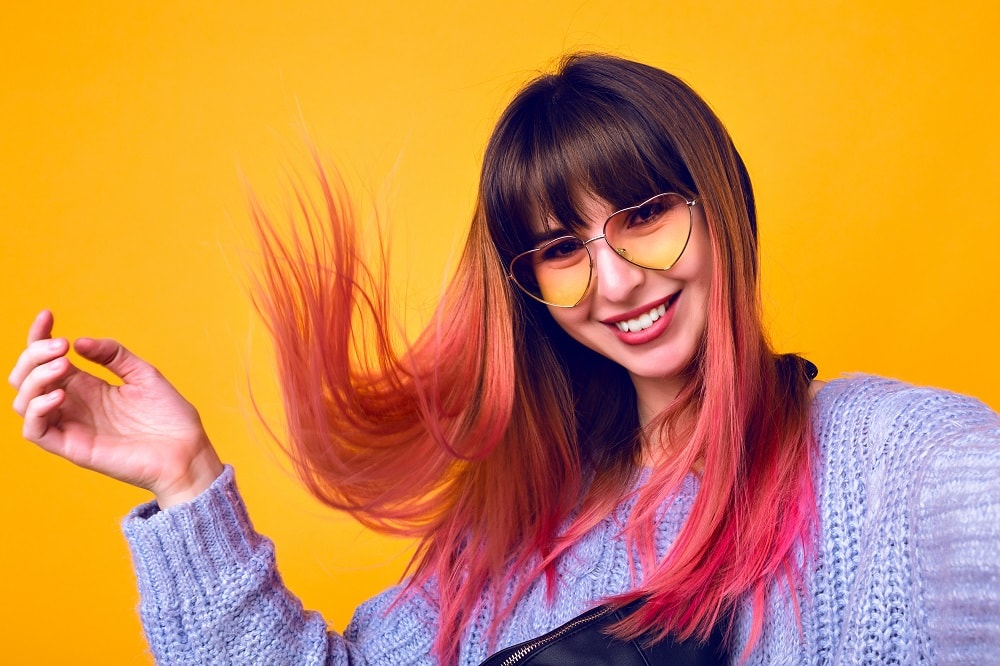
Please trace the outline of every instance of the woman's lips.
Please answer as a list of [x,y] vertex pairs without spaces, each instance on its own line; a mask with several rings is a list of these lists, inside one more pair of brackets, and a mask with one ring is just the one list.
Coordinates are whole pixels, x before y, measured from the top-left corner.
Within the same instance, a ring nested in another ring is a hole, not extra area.
[[669,327],[675,310],[674,306],[680,293],[677,292],[658,304],[644,307],[604,320],[605,324],[611,327],[616,336],[624,343],[632,345],[644,344],[658,337]]

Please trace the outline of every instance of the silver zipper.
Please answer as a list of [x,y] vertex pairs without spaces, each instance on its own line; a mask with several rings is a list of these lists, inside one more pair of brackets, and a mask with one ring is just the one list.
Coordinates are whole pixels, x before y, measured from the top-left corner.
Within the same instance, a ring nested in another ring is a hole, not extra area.
[[582,624],[586,623],[610,613],[613,609],[608,606],[601,606],[591,614],[582,616],[568,623],[555,632],[526,643],[505,659],[499,666],[512,666],[538,649],[560,638]]

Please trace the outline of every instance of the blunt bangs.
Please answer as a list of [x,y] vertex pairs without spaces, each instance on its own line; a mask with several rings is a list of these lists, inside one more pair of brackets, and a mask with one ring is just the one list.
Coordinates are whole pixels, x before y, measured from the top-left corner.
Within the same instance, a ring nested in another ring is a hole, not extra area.
[[569,59],[559,73],[541,76],[522,90],[502,116],[486,150],[480,192],[489,232],[505,265],[517,254],[530,249],[536,227],[552,219],[573,233],[588,225],[581,212],[583,199],[595,195],[616,210],[639,203],[656,194],[672,190],[691,197],[697,194],[692,176],[672,142],[668,130],[643,108],[668,91],[630,86],[628,82],[592,67],[574,66],[574,59]]

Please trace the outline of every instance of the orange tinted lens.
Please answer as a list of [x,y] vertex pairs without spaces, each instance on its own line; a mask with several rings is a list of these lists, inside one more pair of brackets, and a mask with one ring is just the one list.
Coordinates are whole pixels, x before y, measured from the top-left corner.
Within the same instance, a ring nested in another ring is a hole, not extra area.
[[589,285],[591,268],[590,256],[582,242],[574,237],[563,237],[549,242],[537,249],[523,254],[515,258],[511,265],[511,273],[516,283],[524,290],[535,298],[548,304],[566,307],[574,305],[582,299]]
[[687,245],[691,229],[691,207],[683,196],[673,193],[658,195],[638,206],[620,211],[609,218],[605,231],[608,243],[626,260],[643,267],[662,270],[672,267],[682,254]]

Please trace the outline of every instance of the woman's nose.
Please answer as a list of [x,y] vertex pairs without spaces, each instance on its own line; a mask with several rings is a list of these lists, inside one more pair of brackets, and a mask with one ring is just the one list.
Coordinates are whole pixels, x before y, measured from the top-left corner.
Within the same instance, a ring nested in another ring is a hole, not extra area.
[[622,258],[604,240],[599,240],[590,245],[594,263],[594,288],[604,299],[612,301],[626,301],[633,290],[642,284],[645,278],[644,269],[629,262]]

